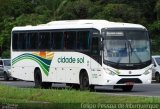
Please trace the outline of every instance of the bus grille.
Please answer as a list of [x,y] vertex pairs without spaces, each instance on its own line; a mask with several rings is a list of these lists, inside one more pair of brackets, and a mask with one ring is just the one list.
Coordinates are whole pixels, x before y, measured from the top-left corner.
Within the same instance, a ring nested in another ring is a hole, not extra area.
[[130,82],[135,83],[142,83],[142,81],[140,79],[136,78],[122,78],[124,79],[120,79],[117,83],[118,84],[122,84]]

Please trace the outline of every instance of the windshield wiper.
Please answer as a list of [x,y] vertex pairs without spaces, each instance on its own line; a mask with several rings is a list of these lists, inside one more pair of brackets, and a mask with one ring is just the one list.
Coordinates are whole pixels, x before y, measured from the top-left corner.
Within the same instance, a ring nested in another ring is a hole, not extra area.
[[130,41],[128,39],[128,43],[131,50],[131,56],[133,52],[137,58],[138,59],[141,64],[142,62],[142,61],[139,56],[138,56],[136,52],[133,51],[133,48]]

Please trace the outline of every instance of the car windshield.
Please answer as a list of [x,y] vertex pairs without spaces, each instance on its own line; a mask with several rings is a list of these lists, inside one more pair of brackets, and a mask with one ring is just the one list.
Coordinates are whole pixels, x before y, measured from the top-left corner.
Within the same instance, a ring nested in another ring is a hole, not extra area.
[[159,66],[160,64],[160,58],[155,58],[156,61]]
[[134,64],[146,62],[150,60],[150,45],[149,38],[147,32],[148,31],[143,31],[139,30],[135,31],[131,30],[127,30],[123,31],[107,31],[105,36],[104,45],[104,61],[107,61],[119,64]]
[[11,61],[9,60],[4,60],[4,66],[11,66]]

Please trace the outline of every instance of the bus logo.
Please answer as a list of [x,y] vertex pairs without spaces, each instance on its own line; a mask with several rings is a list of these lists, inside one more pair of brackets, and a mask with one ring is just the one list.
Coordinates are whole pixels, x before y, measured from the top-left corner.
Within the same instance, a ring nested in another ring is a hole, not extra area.
[[34,61],[39,65],[45,74],[47,76],[48,76],[51,62],[53,57],[54,57],[54,53],[52,52],[33,52],[32,54],[30,53],[25,53],[23,54],[18,56],[12,60],[12,65],[16,64],[17,62],[27,59]]

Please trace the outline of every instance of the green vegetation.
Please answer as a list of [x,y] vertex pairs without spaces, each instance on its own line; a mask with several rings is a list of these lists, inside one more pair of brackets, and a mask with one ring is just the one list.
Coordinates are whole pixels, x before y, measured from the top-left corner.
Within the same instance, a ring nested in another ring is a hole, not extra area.
[[9,57],[10,52],[8,52],[10,49],[10,36],[11,30],[14,26],[35,25],[50,22],[48,21],[58,20],[81,19],[105,19],[111,21],[121,22],[136,23],[141,24],[148,28],[151,34],[152,42],[152,46],[153,54],[160,54],[160,47],[159,49],[160,41],[159,33],[160,31],[160,0],[0,0],[0,52],[0,56],[5,57]]
[[[2,85],[0,85],[0,104],[9,104],[7,103],[22,105],[22,103],[28,106],[32,106],[38,104],[38,106],[44,105],[48,105],[52,106],[54,105],[61,106],[60,104],[68,105],[73,104],[70,106],[74,105],[78,105],[78,106],[82,103],[153,103],[160,103],[160,98],[158,97],[150,97],[126,96],[117,96],[95,92],[80,91],[67,89],[62,89],[64,90],[58,89],[44,89],[26,88],[18,88]],[[32,104],[33,105],[28,105],[28,104]]]

